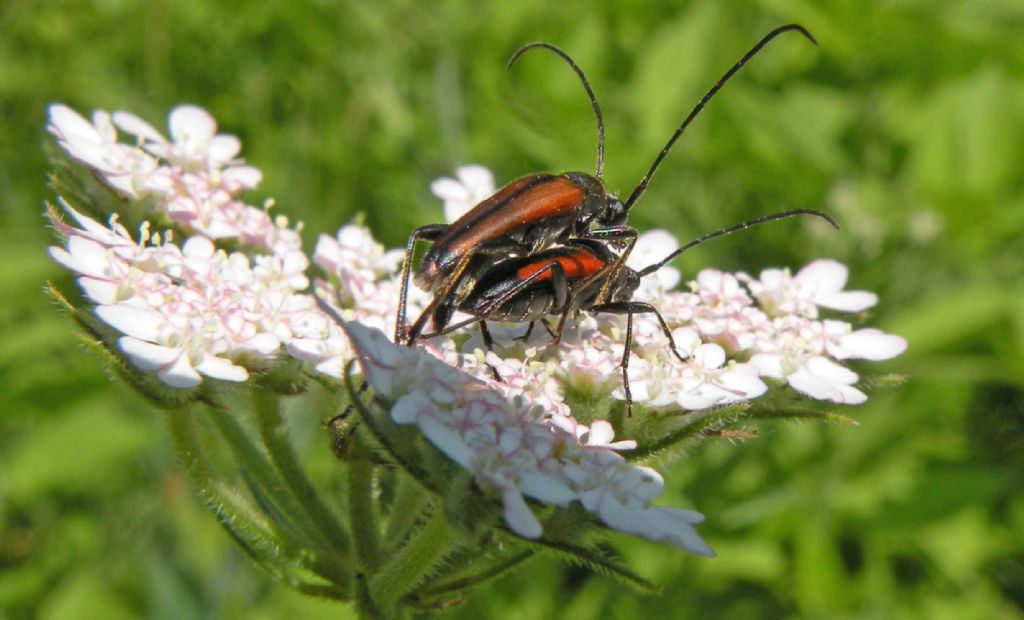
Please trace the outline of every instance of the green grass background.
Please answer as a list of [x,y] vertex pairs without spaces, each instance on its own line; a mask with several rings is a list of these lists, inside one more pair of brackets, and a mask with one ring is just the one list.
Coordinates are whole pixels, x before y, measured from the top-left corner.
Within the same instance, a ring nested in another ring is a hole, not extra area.
[[[761,0],[754,2],[569,1],[203,2],[196,0],[5,1],[0,6],[0,462],[0,618],[339,618],[348,608],[294,594],[252,566],[193,497],[176,468],[160,415],[102,374],[40,291],[44,279],[74,291],[73,281],[47,258],[42,201],[51,199],[42,147],[46,103],[134,111],[162,128],[167,111],[179,101],[202,104],[245,143],[244,156],[266,174],[251,204],[273,195],[280,211],[305,221],[306,248],[360,211],[382,241],[398,246],[413,227],[441,217],[427,184],[460,163],[483,162],[503,181],[534,170],[593,169],[594,125],[581,89],[566,67],[543,53],[529,56],[509,75],[502,63],[522,43],[542,39],[563,46],[587,70],[606,112],[608,186],[626,195],[697,97],[762,34],[780,24],[799,21],[819,37],[819,49],[790,34],[771,46],[715,100],[671,155],[630,220],[640,229],[665,226],[684,238],[756,215],[797,207],[827,209],[843,222],[839,235],[791,221],[712,243],[676,262],[688,275],[705,266],[755,271],[829,256],[850,264],[853,286],[882,294],[871,322],[910,340],[906,355],[871,369],[909,374],[905,387],[872,394],[868,405],[841,410],[860,421],[858,428],[789,423],[765,426],[759,440],[708,445],[669,471],[665,502],[696,506],[710,517],[701,531],[721,556],[713,561],[623,536],[615,543],[629,565],[665,587],[661,595],[643,595],[544,558],[482,590],[447,617],[557,618],[1014,618],[1024,610],[1024,215],[1024,5],[1019,1],[850,1]],[[315,470],[328,471],[330,461],[313,413],[292,411],[297,434]]]

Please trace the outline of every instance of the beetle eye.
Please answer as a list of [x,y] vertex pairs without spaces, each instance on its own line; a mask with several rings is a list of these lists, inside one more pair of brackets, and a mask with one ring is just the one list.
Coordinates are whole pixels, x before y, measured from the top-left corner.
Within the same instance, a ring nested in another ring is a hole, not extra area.
[[621,201],[616,198],[610,197],[607,200],[604,219],[602,218],[606,225],[610,225],[615,226],[624,224],[627,218],[627,211]]

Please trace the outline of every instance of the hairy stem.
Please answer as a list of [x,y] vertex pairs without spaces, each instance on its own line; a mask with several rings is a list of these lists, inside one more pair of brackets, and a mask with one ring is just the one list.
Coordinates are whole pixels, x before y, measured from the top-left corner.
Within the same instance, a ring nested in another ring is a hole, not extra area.
[[319,531],[333,552],[341,558],[348,558],[350,551],[348,538],[337,518],[322,501],[317,491],[302,468],[289,440],[287,431],[280,413],[276,396],[267,389],[255,389],[254,408],[262,440],[279,472],[307,516]]

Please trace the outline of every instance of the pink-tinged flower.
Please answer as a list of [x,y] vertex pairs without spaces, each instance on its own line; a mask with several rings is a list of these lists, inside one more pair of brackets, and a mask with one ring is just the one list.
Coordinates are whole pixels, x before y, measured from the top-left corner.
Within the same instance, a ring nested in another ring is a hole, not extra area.
[[95,315],[123,335],[117,343],[133,364],[145,372],[155,372],[164,383],[179,388],[198,386],[203,377],[242,382],[248,378],[247,364],[273,358],[282,344],[306,329],[311,316],[319,312],[312,298],[291,287],[306,285],[303,254],[250,256],[217,250],[212,241],[202,236],[191,237],[179,248],[165,237],[162,244],[144,225],[138,243],[114,220],[108,228],[64,205],[67,211],[81,228],[55,221],[67,241],[65,248],[50,248],[54,259],[79,275],[79,282],[88,297],[97,303]]
[[[342,379],[345,363],[355,356],[348,339],[334,321],[317,309],[301,315],[291,322],[292,334],[286,341],[286,350],[294,358],[310,362],[315,370],[321,374]],[[322,298],[328,298],[325,294]]]
[[821,355],[807,355],[797,360],[789,359],[779,354],[755,354],[749,362],[758,369],[763,376],[784,379],[797,391],[813,398],[843,404],[859,404],[866,401],[867,396],[853,385],[859,379],[857,374]]
[[657,541],[663,541],[702,556],[714,557],[714,552],[699,536],[693,526],[704,521],[704,516],[696,511],[672,508],[651,506],[650,502],[661,494],[664,488],[663,478],[652,468],[626,465],[620,456],[612,452],[592,451],[577,463],[567,467],[569,475],[580,489],[578,493],[583,507],[599,515],[603,522],[611,528]]
[[[235,197],[239,192],[257,187],[262,177],[261,171],[236,160],[241,144],[235,136],[216,133],[216,122],[208,112],[195,106],[177,106],[170,114],[170,142],[145,121],[127,112],[115,112],[112,118],[105,112],[96,112],[92,125],[65,105],[55,105],[50,108],[50,132],[57,137],[59,145],[73,157],[95,170],[110,186],[131,198],[150,198],[149,208],[166,215],[187,233],[198,233],[213,239],[237,239],[240,243],[283,253],[301,249],[301,239],[284,218],[272,218],[266,208],[251,207]],[[116,128],[132,135],[136,143],[131,145],[119,143]]]
[[562,368],[567,385],[576,391],[593,396],[607,394],[621,385],[622,375],[618,369],[621,362],[624,345],[621,340],[616,340],[599,332],[591,332],[586,340],[581,340],[577,343],[568,343],[559,348],[557,355],[562,361]]
[[766,312],[774,316],[793,314],[817,319],[819,307],[848,312],[857,312],[877,304],[877,295],[866,291],[843,291],[848,278],[848,270],[846,266],[833,260],[819,259],[808,264],[792,277],[788,269],[768,269],[761,272],[759,281],[745,274],[738,275],[747,285]]
[[[680,351],[689,357],[684,363],[674,358],[666,348],[657,356],[642,357],[630,362],[629,373],[634,402],[644,402],[655,407],[675,405],[688,410],[699,410],[751,400],[765,393],[767,387],[760,379],[756,368],[749,364],[727,361],[725,350],[717,344],[701,342],[696,332],[688,327],[674,330],[673,336]],[[625,399],[624,388],[612,392],[616,398]]]
[[100,173],[109,185],[131,197],[138,197],[143,193],[146,180],[158,167],[157,160],[138,147],[118,143],[116,130],[109,114],[102,111],[95,112],[91,123],[69,107],[59,104],[50,105],[47,130],[57,139],[59,146],[73,158]]
[[753,347],[757,351],[749,362],[756,367],[763,376],[786,380],[792,388],[812,398],[844,404],[858,404],[866,400],[866,395],[853,386],[859,378],[856,373],[828,358],[884,360],[900,354],[906,349],[906,340],[874,329],[853,330],[849,323],[834,320],[816,321],[794,315],[774,319],[771,329]]
[[691,526],[703,518],[694,512],[651,506],[664,489],[660,475],[648,468],[630,465],[615,451],[629,446],[614,444],[610,425],[598,421],[585,430],[568,416],[551,416],[525,393],[512,398],[483,382],[413,348],[394,346],[382,332],[344,321],[341,326],[351,340],[366,378],[378,394],[393,402],[391,419],[398,424],[416,424],[427,439],[456,463],[472,472],[479,486],[500,498],[508,526],[519,535],[531,539],[542,535],[542,526],[524,499],[528,497],[560,507],[577,500],[610,527],[656,540],[662,540],[699,554],[713,555]]
[[907,346],[906,340],[901,337],[870,328],[851,330],[849,325],[839,321],[825,321],[826,329],[833,323],[841,323],[837,333],[831,333],[829,339],[826,343],[826,351],[836,359],[865,359],[875,361],[890,359],[904,352]]
[[704,339],[718,343],[732,353],[744,351],[752,347],[757,338],[767,327],[770,320],[761,310],[753,305],[753,301],[740,284],[739,280],[735,275],[712,269],[705,269],[700,272],[695,282],[689,284],[697,300],[690,300],[692,307],[691,312],[693,325]]
[[431,192],[444,202],[444,210],[445,220],[450,223],[456,220],[475,205],[494,194],[496,188],[493,174],[485,167],[477,165],[460,166],[456,171],[456,178],[443,177],[435,180],[431,185]]
[[370,294],[368,288],[382,278],[395,276],[400,269],[404,254],[402,250],[385,251],[384,247],[375,240],[366,227],[355,225],[346,225],[339,229],[335,237],[321,235],[314,250],[313,261],[327,274],[337,280],[342,303],[353,305]]
[[150,125],[135,115],[125,112],[114,112],[113,123],[123,131],[135,136],[148,152],[188,172],[206,172],[218,177],[226,166],[230,171],[230,183],[239,185],[234,191],[254,188],[261,179],[261,173],[254,168],[233,165],[242,148],[238,138],[232,135],[216,133],[217,122],[205,109],[190,105],[178,105],[169,114],[170,142]]

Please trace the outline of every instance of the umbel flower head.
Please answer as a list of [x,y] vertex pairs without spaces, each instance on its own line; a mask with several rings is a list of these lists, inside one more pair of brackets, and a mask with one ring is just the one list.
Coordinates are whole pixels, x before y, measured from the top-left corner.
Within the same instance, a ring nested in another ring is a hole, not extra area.
[[[834,260],[816,260],[798,270],[764,269],[758,276],[705,269],[684,284],[679,270],[667,266],[643,278],[634,298],[660,309],[680,356],[674,355],[662,325],[651,315],[634,315],[628,376],[637,413],[624,418],[622,373],[626,324],[622,316],[582,312],[568,320],[561,343],[548,347],[545,330],[514,324],[490,326],[496,345],[488,352],[478,331],[471,327],[409,347],[393,344],[403,251],[384,249],[366,228],[353,223],[319,239],[310,260],[303,250],[298,226],[244,201],[241,193],[256,188],[263,173],[238,159],[242,144],[233,136],[218,133],[214,118],[196,106],[179,106],[169,114],[170,139],[133,114],[96,112],[89,121],[63,105],[53,105],[48,128],[65,156],[120,200],[96,201],[88,191],[65,196],[49,214],[62,244],[50,248],[52,258],[76,275],[86,301],[74,311],[94,317],[96,337],[133,372],[188,395],[198,405],[218,404],[227,383],[250,387],[259,394],[281,386],[270,379],[286,373],[292,394],[319,384],[337,397],[352,359],[373,391],[349,390],[366,427],[338,421],[361,448],[338,452],[346,459],[366,458],[416,479],[427,493],[443,496],[424,505],[450,502],[438,481],[456,469],[471,480],[467,493],[494,501],[503,531],[563,551],[587,553],[551,523],[572,514],[582,541],[593,531],[618,530],[709,556],[713,553],[694,528],[704,517],[693,510],[655,505],[666,481],[642,460],[717,433],[759,408],[785,408],[801,398],[855,405],[867,399],[851,360],[887,360],[906,349],[904,339],[845,321],[842,313],[862,313],[879,301],[870,291],[847,291],[848,269]],[[431,184],[449,222],[495,191],[493,175],[483,166],[467,166]],[[627,264],[638,272],[680,247],[666,230],[644,232]],[[409,315],[419,315],[431,299],[414,286],[409,292]],[[121,224],[121,218],[142,223],[135,234]],[[327,538],[342,538],[345,526]],[[602,564],[598,554],[584,561]],[[456,314],[453,323],[473,318]]]

